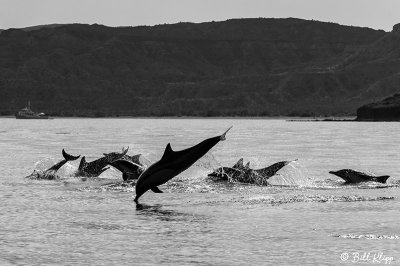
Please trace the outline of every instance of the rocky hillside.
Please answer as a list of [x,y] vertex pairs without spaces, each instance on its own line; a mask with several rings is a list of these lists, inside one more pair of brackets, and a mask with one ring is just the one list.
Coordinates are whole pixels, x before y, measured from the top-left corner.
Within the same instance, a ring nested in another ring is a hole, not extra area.
[[365,105],[361,107],[357,110],[357,120],[362,121],[400,121],[400,94],[395,94],[395,95],[378,102]]
[[57,25],[53,27],[41,27],[27,31],[15,29],[4,30],[0,34],[0,114],[11,114],[24,106],[29,99],[34,110],[65,116],[170,115],[216,116],[225,115],[354,115],[357,107],[395,93],[400,76],[399,45],[399,29],[395,27],[391,33],[364,28],[290,18],[286,19],[235,19],[222,22],[195,23],[181,23],[169,25],[112,28],[99,25]]

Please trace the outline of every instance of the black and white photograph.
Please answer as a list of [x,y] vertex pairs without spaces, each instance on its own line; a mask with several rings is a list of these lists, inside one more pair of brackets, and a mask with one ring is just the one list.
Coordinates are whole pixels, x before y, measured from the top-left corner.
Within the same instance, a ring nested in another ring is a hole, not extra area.
[[79,265],[222,265],[400,265],[400,0],[34,0],[0,0],[0,266]]

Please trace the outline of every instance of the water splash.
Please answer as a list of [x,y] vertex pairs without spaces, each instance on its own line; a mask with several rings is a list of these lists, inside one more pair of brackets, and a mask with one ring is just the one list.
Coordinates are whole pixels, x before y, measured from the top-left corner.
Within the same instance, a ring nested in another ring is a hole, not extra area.
[[351,184],[353,183],[345,183],[343,180],[339,179],[336,180],[328,178],[329,179],[321,180],[316,180],[314,185],[318,188],[333,189],[382,189],[396,187],[400,187],[400,182],[393,181],[393,180],[384,184],[377,182],[370,181],[366,182],[357,183]]
[[77,171],[77,167],[68,162],[60,168],[57,172],[60,176],[61,176],[67,177],[74,176],[75,172]]
[[196,168],[202,168],[207,170],[208,171],[210,169],[214,169],[220,167],[221,165],[218,161],[215,156],[212,152],[208,152],[196,162],[193,166]]
[[355,234],[348,234],[344,235],[334,235],[334,237],[344,238],[349,239],[363,239],[378,240],[387,239],[396,240],[400,240],[400,235],[383,235],[367,234],[363,234],[359,235]]
[[34,166],[34,170],[40,171],[44,171],[52,166],[58,162],[58,161],[53,158],[49,157],[46,158],[38,161],[37,161]]
[[241,183],[254,184],[260,186],[274,185],[275,186],[285,186],[308,187],[315,187],[313,180],[309,178],[308,170],[300,164],[295,160],[284,166],[280,169],[271,177],[262,172],[252,169],[247,166],[249,164],[248,162],[246,166],[233,169],[228,167],[229,168],[218,167],[220,168],[214,168],[217,174],[216,178],[210,177],[216,180],[220,179],[225,180],[227,179],[230,183]]
[[287,186],[310,187],[315,187],[315,183],[309,176],[307,169],[303,166],[296,160],[291,162],[287,165],[278,171],[276,175],[272,176],[268,181],[271,185],[283,186]]
[[154,163],[149,159],[143,155],[142,154],[139,158],[139,162],[146,168],[147,168],[152,164]]

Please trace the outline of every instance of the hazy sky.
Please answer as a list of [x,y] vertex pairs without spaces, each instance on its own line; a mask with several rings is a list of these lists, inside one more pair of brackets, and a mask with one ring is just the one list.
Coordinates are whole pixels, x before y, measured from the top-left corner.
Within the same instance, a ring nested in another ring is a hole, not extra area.
[[333,22],[346,25],[363,26],[390,31],[394,24],[400,23],[400,0],[141,0],[36,0],[0,0],[0,29],[6,29],[12,27],[22,27],[45,24],[58,23],[96,23],[111,26],[130,26],[163,24],[161,23],[192,22],[218,21],[232,18],[265,17],[285,18],[292,17]]

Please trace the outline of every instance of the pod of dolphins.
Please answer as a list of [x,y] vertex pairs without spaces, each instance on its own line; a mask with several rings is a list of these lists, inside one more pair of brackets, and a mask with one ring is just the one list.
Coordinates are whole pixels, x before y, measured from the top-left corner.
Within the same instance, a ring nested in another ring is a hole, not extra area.
[[[227,132],[233,127],[229,127],[222,135],[209,138],[192,147],[178,151],[174,151],[169,142],[160,160],[151,165],[146,169],[139,159],[141,155],[139,154],[131,156],[127,154],[129,148],[123,148],[121,153],[117,152],[103,153],[104,156],[91,162],[87,162],[84,156],[82,157],[78,168],[73,176],[86,177],[97,177],[111,166],[119,170],[122,174],[123,180],[127,182],[137,180],[135,187],[136,192],[136,196],[134,200],[138,207],[141,206],[138,201],[141,196],[149,190],[158,193],[163,193],[158,187],[187,169],[208,152],[212,148],[221,141],[225,141]],[[268,179],[276,174],[279,170],[293,161],[281,161],[264,168],[258,169],[251,169],[249,161],[245,166],[242,157],[236,164],[231,167],[221,167],[208,174],[209,177],[216,178],[220,180],[227,180],[244,183],[248,183],[260,185],[268,185]],[[389,175],[377,176],[350,169],[337,170],[328,172],[345,180],[345,183],[356,183],[372,181],[386,184]],[[64,159],[44,171],[33,170],[35,171],[26,178],[37,179],[44,179],[51,180],[60,178],[56,173],[66,162],[77,160],[81,155],[75,156],[68,154],[63,148],[62,153]]]

